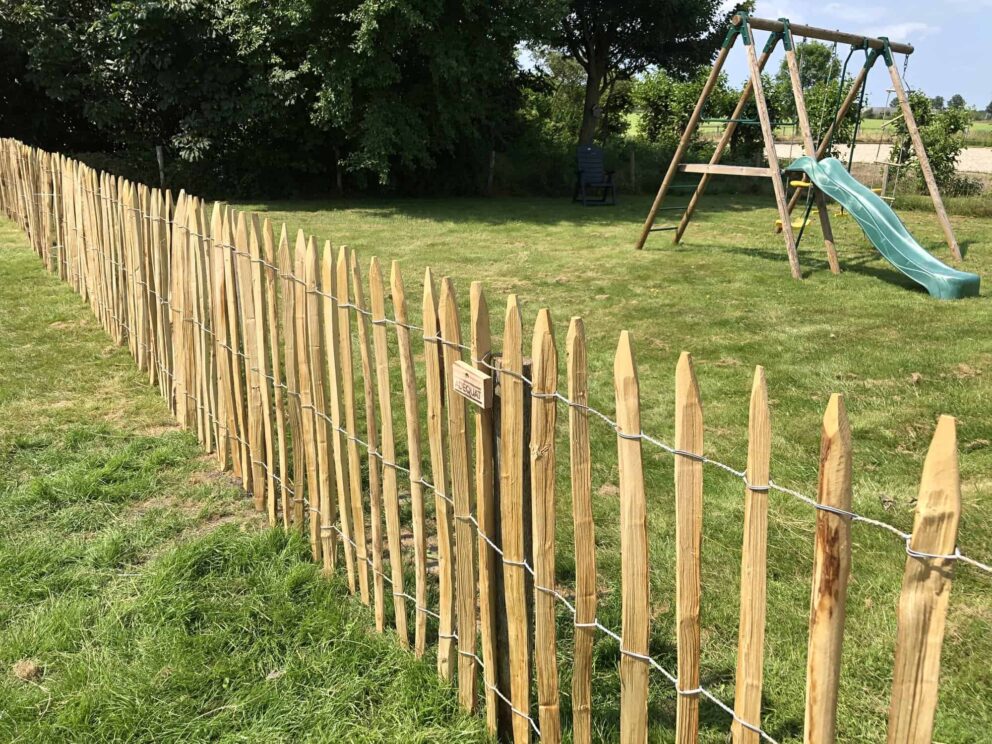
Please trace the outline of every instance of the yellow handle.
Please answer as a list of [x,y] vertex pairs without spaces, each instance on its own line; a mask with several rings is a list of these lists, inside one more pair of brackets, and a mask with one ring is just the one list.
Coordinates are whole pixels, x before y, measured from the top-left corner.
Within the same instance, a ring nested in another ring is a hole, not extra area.
[[811,184],[806,181],[790,181],[789,184],[791,187],[802,188],[809,188]]

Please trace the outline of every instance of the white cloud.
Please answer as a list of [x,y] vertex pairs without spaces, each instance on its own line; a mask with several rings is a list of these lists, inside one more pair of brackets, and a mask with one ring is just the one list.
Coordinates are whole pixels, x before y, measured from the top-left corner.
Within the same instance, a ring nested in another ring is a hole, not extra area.
[[823,12],[831,17],[847,23],[860,24],[875,23],[887,15],[886,11],[877,7],[866,7],[836,2],[832,2],[823,7]]
[[763,0],[759,0],[756,8],[758,16],[776,19],[785,17],[796,23],[804,24],[809,22],[802,8],[803,3],[792,2],[794,0],[779,0],[771,2],[767,2]]
[[940,27],[923,22],[910,21],[872,28],[872,33],[876,36],[887,36],[893,41],[900,41],[904,42],[921,40],[940,32]]

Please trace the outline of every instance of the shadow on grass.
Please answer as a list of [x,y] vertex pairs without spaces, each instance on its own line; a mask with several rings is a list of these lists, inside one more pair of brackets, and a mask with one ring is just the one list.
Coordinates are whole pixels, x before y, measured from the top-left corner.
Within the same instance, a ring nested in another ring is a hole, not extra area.
[[[408,198],[331,199],[296,201],[275,200],[244,205],[262,212],[333,213],[361,210],[367,216],[380,219],[416,219],[446,222],[498,225],[513,223],[613,226],[630,225],[631,241],[634,241],[651,205],[652,197],[639,195],[623,198],[616,206],[603,209],[585,208],[567,198],[551,197],[443,198]],[[706,222],[711,215],[727,211],[738,212],[757,211],[774,205],[759,196],[747,197],[713,194],[693,217],[694,222]],[[689,199],[687,193],[675,195],[666,200],[665,206],[684,207]],[[661,213],[658,222],[666,219]]]
[[[925,292],[924,288],[896,270],[877,265],[878,256],[865,253],[857,256],[839,257],[841,271],[875,278],[897,287],[913,291]],[[787,264],[785,249],[778,251],[755,247],[716,247],[718,251],[735,254]],[[803,278],[808,278],[815,273],[829,272],[829,266],[825,259],[819,259],[806,256],[801,256]]]

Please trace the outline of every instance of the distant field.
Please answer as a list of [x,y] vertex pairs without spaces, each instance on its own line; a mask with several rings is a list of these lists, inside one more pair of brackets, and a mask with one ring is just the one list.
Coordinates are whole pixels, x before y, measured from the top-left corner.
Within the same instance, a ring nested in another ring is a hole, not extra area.
[[[893,126],[884,127],[885,121],[878,119],[863,119],[861,124],[858,142],[863,143],[889,142],[892,138]],[[992,147],[992,121],[975,121],[965,133],[965,145],[972,147]],[[717,139],[722,132],[725,125],[718,122],[705,122],[700,125],[700,132],[704,138]],[[799,135],[796,129],[791,126],[777,128],[776,133],[776,140],[787,142],[792,139],[798,139]]]

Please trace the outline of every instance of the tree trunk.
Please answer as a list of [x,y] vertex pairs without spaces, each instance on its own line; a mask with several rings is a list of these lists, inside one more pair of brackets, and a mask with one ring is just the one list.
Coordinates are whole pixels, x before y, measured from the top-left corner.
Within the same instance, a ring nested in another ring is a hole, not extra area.
[[163,190],[165,187],[165,174],[164,153],[164,149],[162,145],[156,145],[155,148],[156,158],[159,172],[160,182],[160,186]]
[[587,72],[582,123],[580,127],[578,145],[592,145],[598,124],[598,120],[593,115],[594,110],[599,104],[603,88],[604,71],[595,59],[590,58]]
[[496,151],[494,146],[490,152],[488,164],[488,169],[485,193],[486,196],[492,196],[493,192],[495,169]]

